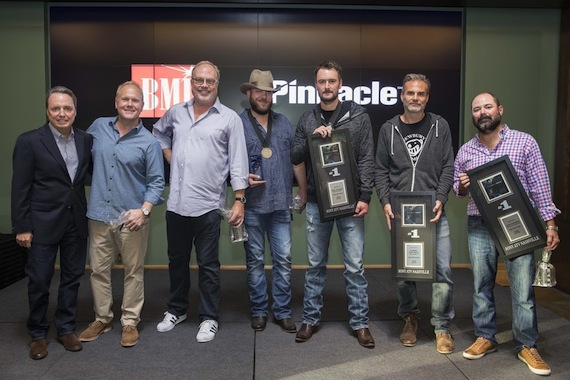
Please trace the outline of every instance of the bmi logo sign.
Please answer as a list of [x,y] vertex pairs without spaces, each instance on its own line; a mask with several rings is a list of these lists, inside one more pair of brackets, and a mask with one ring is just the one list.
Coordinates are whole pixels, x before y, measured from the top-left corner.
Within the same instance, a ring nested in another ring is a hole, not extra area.
[[143,92],[144,107],[140,117],[153,118],[159,118],[172,106],[178,103],[187,101],[192,98],[191,87],[191,75],[194,65],[162,64],[133,64],[131,67],[131,76],[132,80],[137,82],[141,85]]

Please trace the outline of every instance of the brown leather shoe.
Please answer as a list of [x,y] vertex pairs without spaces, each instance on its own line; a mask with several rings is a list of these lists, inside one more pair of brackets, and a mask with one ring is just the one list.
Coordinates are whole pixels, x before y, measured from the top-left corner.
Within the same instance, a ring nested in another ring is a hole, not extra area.
[[275,322],[280,326],[283,331],[290,333],[294,333],[297,331],[295,323],[293,322],[291,318],[284,318],[282,319],[275,319]]
[[416,345],[417,339],[418,319],[419,321],[418,315],[411,313],[404,317],[405,325],[402,332],[400,336],[400,340],[403,345],[407,347],[412,347]]
[[44,338],[32,341],[29,352],[29,356],[33,359],[35,360],[39,360],[44,358],[48,355],[47,346],[47,342],[45,338]]
[[81,351],[82,349],[82,345],[80,341],[74,333],[70,333],[72,334],[67,334],[62,336],[58,336],[58,339],[57,337],[58,342],[62,344],[66,350],[74,352]]
[[442,354],[449,354],[453,353],[454,349],[454,345],[453,338],[450,333],[436,333],[436,343],[437,351]]
[[355,334],[360,345],[366,348],[373,348],[375,347],[375,343],[373,338],[369,330],[369,328],[362,328],[354,331],[354,335]]
[[317,330],[317,326],[313,326],[306,323],[303,323],[300,328],[297,332],[295,339],[296,342],[305,342],[309,340],[316,331]]

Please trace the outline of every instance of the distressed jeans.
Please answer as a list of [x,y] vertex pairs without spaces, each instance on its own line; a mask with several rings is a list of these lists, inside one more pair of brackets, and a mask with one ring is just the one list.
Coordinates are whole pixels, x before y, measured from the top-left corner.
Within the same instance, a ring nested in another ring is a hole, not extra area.
[[348,299],[349,325],[354,330],[368,327],[368,307],[367,282],[364,276],[363,260],[364,246],[364,218],[357,218],[349,216],[326,222],[321,222],[317,204],[309,201],[306,207],[306,218],[308,253],[309,266],[306,271],[305,279],[303,317],[303,322],[314,326],[318,325],[321,317],[321,310],[323,306],[323,292],[326,280],[329,244],[333,226],[335,222],[339,233],[345,269],[343,273]]
[[[474,332],[477,337],[482,337],[491,340],[494,344],[498,343],[495,337],[497,331],[495,302],[493,293],[497,271],[498,254],[491,236],[481,217],[475,216],[468,216],[468,242],[474,280],[473,313]],[[534,290],[532,286],[535,272],[534,255],[532,251],[526,254],[505,261],[511,294],[512,310],[512,331],[516,344],[516,352],[520,351],[523,345],[534,347],[538,339],[538,332]]]

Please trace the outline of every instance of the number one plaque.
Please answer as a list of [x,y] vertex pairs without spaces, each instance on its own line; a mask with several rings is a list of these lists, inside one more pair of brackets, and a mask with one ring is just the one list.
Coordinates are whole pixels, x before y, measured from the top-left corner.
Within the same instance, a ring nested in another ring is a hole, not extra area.
[[436,236],[436,224],[428,222],[432,218],[435,201],[435,192],[401,192],[393,191],[391,195],[391,205],[394,216],[391,232],[392,254],[392,269],[394,278],[398,280],[421,281],[434,281],[436,270],[435,264]]

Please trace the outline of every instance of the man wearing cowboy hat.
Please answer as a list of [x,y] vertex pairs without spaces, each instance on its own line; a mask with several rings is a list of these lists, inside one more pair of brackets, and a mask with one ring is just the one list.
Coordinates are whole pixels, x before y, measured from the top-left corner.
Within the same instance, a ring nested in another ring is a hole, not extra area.
[[269,242],[273,265],[272,276],[272,294],[273,302],[271,309],[276,323],[286,332],[296,333],[296,326],[291,317],[291,214],[290,207],[292,195],[291,191],[294,175],[299,185],[299,195],[304,205],[306,198],[306,179],[304,163],[296,166],[291,165],[291,151],[294,135],[294,130],[290,122],[284,115],[271,111],[273,93],[278,90],[273,87],[273,77],[271,72],[254,69],[250,76],[250,80],[240,86],[240,91],[246,95],[250,104],[250,108],[241,113],[249,159],[249,186],[246,190],[245,225],[248,232],[248,239],[244,244],[246,256],[248,289],[251,306],[252,328],[257,331],[265,330],[269,304],[267,290],[267,282],[264,268],[265,234]]

